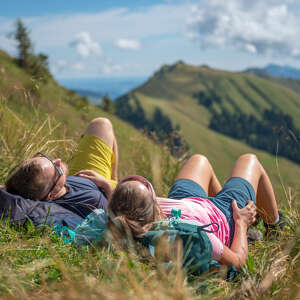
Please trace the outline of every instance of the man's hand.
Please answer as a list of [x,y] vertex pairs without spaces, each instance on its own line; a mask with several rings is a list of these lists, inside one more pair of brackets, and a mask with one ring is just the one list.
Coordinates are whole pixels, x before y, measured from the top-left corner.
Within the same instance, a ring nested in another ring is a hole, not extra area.
[[77,176],[89,179],[95,183],[98,187],[103,189],[107,197],[108,198],[109,198],[113,190],[113,186],[111,182],[107,179],[101,175],[96,172],[92,170],[81,170],[74,175]]
[[4,185],[0,185],[0,190],[4,190],[5,188],[5,186]]
[[248,199],[247,204],[244,208],[240,209],[239,209],[235,200],[232,202],[233,214],[233,218],[236,223],[241,222],[242,222],[248,226],[246,227],[248,227],[255,222],[256,218],[256,207],[253,201],[249,200]]

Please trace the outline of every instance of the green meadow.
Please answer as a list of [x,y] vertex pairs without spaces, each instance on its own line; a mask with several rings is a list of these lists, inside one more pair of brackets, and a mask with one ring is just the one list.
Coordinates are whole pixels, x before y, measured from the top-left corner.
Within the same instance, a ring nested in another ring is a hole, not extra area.
[[[297,299],[299,292],[300,260],[299,187],[300,169],[298,165],[280,157],[276,157],[249,147],[242,143],[219,134],[207,128],[209,112],[191,99],[191,95],[203,88],[203,84],[191,80],[188,74],[192,73],[199,76],[193,67],[177,66],[179,69],[184,67],[185,72],[178,71],[175,77],[163,73],[157,74],[146,84],[131,94],[139,98],[147,113],[151,114],[154,106],[158,106],[176,122],[181,125],[182,133],[191,146],[190,153],[201,152],[211,160],[220,178],[224,182],[236,157],[244,152],[253,152],[257,154],[270,174],[280,201],[280,205],[288,217],[288,227],[278,240],[267,242],[257,242],[250,245],[249,258],[245,267],[233,283],[225,280],[226,269],[197,278],[188,279],[179,266],[167,271],[153,259],[140,257],[135,251],[123,252],[114,243],[108,247],[97,245],[79,248],[63,243],[61,239],[51,232],[51,228],[36,229],[29,225],[25,228],[15,228],[3,221],[0,226],[0,297],[6,299],[199,299]],[[120,155],[119,177],[134,173],[143,175],[153,182],[158,195],[165,195],[184,160],[172,157],[165,146],[155,143],[130,125],[94,106],[74,93],[61,87],[52,79],[43,84],[27,75],[15,65],[13,59],[0,50],[0,183],[4,182],[9,169],[20,161],[33,155],[38,151],[43,151],[54,157],[60,157],[66,161],[70,159],[80,135],[89,121],[96,117],[108,117],[112,121],[118,142]],[[278,91],[273,89],[276,85],[250,75],[229,75],[225,72],[204,68],[203,72],[220,79],[219,85],[225,90],[239,97],[244,99],[236,84],[241,81],[248,89],[245,93],[256,92],[247,85],[248,80],[258,85],[266,84],[275,97],[286,95],[286,107],[299,125],[297,120],[299,98],[294,92],[280,87]],[[248,111],[252,106],[245,101],[236,103]],[[168,84],[161,85],[158,76],[168,76]],[[265,106],[271,105],[262,95],[256,97]],[[221,80],[222,73],[231,77]],[[189,93],[184,93],[183,88],[189,89]]]
[[[241,141],[236,140],[212,130],[208,127],[212,113],[205,105],[200,105],[194,95],[200,92],[213,91],[220,101],[213,102],[212,106],[215,111],[221,112],[224,107],[229,111],[234,112],[239,111],[247,115],[254,114],[259,118],[263,118],[262,114],[265,109],[277,108],[292,117],[294,124],[300,129],[300,95],[291,89],[266,79],[245,73],[236,73],[212,69],[206,66],[198,67],[187,65],[182,62],[178,62],[174,65],[163,67],[158,71],[143,85],[128,93],[129,101],[138,100],[144,109],[147,117],[150,119],[156,107],[160,108],[175,124],[180,124],[181,134],[189,145],[191,153],[201,153],[207,156],[212,163],[221,182],[225,182],[235,159],[243,153],[255,153],[262,162],[269,173],[279,199],[283,205],[286,201],[282,185],[295,188],[299,192],[299,183],[300,169],[299,164],[292,162],[285,158],[275,156],[249,146]],[[279,147],[285,147],[281,143]]]

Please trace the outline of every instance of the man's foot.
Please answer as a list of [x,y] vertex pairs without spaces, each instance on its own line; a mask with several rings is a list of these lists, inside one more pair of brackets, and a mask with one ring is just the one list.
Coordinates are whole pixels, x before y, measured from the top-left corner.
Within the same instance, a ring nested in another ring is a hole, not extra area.
[[278,211],[279,217],[279,221],[275,224],[268,224],[264,222],[265,232],[265,238],[268,239],[275,239],[277,238],[280,231],[284,231],[283,230],[286,224],[286,221],[284,216],[281,211]]
[[247,236],[248,242],[262,241],[263,239],[263,235],[261,231],[253,228],[248,228],[247,232]]

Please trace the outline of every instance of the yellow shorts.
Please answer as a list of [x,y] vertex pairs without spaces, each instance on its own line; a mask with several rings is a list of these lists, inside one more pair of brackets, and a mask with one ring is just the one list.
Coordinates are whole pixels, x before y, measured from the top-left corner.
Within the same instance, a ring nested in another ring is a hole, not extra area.
[[69,175],[73,175],[79,171],[84,170],[93,170],[107,179],[112,182],[115,188],[117,182],[111,178],[112,174],[112,165],[114,161],[114,154],[111,148],[102,140],[98,137],[90,134],[86,134],[80,139],[77,150],[75,152],[71,161],[69,169]]

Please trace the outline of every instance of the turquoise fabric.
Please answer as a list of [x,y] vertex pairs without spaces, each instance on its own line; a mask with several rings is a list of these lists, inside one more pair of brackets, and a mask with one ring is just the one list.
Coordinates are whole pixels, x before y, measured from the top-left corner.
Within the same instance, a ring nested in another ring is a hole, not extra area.
[[105,234],[107,230],[107,217],[103,209],[96,209],[84,219],[85,220],[74,229],[76,230],[72,230],[65,226],[55,225],[54,229],[57,234],[63,238],[64,243],[70,243],[78,245],[89,245],[90,243],[97,242],[103,239]]
[[[190,221],[180,219],[181,211],[173,208],[171,213],[166,220],[155,222],[152,227],[141,240],[141,243],[148,247],[152,256],[156,257],[156,248],[161,241],[161,238],[165,238],[170,245],[171,249],[177,239],[181,239],[183,246],[183,254],[182,261],[184,269],[186,270],[188,274],[200,275],[204,272],[208,271],[211,264],[213,262],[212,257],[212,246],[206,232],[213,232],[206,229],[210,224],[199,226]],[[166,263],[169,268],[173,261],[167,261]]]

